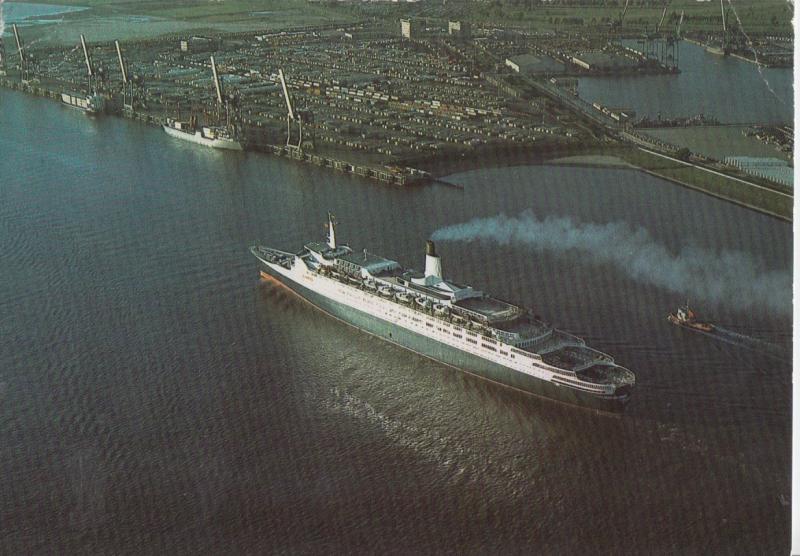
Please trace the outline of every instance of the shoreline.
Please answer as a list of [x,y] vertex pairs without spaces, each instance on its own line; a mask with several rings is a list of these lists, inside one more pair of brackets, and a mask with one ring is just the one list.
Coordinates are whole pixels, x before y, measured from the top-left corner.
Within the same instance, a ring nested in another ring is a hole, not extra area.
[[[424,157],[403,160],[402,164],[420,169],[428,173],[430,177],[415,183],[402,183],[398,185],[407,187],[424,183],[434,183],[454,174],[488,168],[505,168],[535,165],[553,165],[594,168],[632,170],[641,171],[667,181],[758,212],[788,222],[793,220],[792,207],[789,207],[788,214],[782,214],[761,206],[742,200],[723,195],[699,184],[693,184],[658,172],[652,168],[626,160],[625,154],[632,154],[631,148],[621,144],[613,145],[593,144],[558,144],[513,147],[486,147],[471,153],[454,154],[450,156]],[[36,97],[36,96],[58,100],[57,93],[41,87],[28,90],[11,85],[11,80],[0,78],[0,86],[5,89]],[[150,126],[155,125],[151,118],[131,117],[110,113],[108,117],[120,117]],[[280,156],[277,152],[249,149],[253,151]],[[321,159],[319,155],[309,154],[310,160]],[[338,167],[315,164],[336,171]],[[351,172],[356,175],[370,179],[369,175]]]

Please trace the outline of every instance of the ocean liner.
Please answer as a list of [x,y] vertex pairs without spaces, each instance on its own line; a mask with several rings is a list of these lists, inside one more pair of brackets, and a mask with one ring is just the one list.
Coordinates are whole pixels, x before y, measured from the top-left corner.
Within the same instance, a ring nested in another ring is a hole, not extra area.
[[431,240],[427,242],[425,273],[405,269],[396,262],[368,252],[357,252],[346,245],[337,243],[334,218],[328,214],[328,241],[307,243],[297,254],[257,245],[249,249],[259,261],[261,277],[280,282],[325,312],[362,330],[438,361],[503,385],[544,397],[604,411],[621,412],[630,398],[635,382],[634,373],[614,363],[611,356],[588,347],[582,339],[552,327],[533,315],[530,310],[492,297],[472,287],[443,279],[441,261]]

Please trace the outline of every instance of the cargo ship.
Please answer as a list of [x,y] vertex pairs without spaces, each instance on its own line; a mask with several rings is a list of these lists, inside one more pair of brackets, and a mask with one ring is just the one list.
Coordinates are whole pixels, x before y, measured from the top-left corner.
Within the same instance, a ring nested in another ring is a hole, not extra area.
[[234,135],[228,127],[224,126],[206,126],[198,127],[193,119],[186,121],[181,121],[167,117],[166,123],[162,125],[165,132],[170,136],[213,148],[243,151],[242,143],[234,137]]
[[668,315],[667,319],[673,324],[694,330],[704,332],[711,332],[715,330],[715,325],[697,320],[695,313],[689,308],[688,302],[683,306],[678,308],[676,312]]
[[397,262],[368,252],[357,252],[347,245],[337,243],[334,218],[328,214],[328,240],[307,243],[296,253],[258,245],[251,246],[250,251],[259,260],[261,277],[284,285],[321,310],[361,330],[437,361],[502,385],[546,398],[603,411],[622,412],[630,398],[635,384],[635,374],[615,362],[611,356],[589,347],[582,339],[548,325],[526,308],[490,296],[477,289],[443,278],[441,260],[432,241],[427,241],[424,273],[404,268]]
[[102,95],[81,93],[61,92],[61,100],[63,104],[69,107],[84,111],[87,115],[95,115],[103,113],[105,109],[105,99]]

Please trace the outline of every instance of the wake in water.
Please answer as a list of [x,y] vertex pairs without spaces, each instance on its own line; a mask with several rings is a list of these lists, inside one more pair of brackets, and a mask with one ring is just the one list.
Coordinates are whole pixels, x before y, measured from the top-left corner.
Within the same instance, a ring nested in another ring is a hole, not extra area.
[[789,357],[783,348],[776,344],[750,336],[743,334],[715,325],[714,331],[706,333],[706,334],[718,340],[734,345],[738,347],[742,347],[785,362],[789,361]]
[[569,218],[548,217],[539,220],[532,211],[526,211],[514,217],[503,215],[481,218],[439,229],[432,235],[432,239],[440,241],[489,241],[504,245],[514,244],[557,253],[572,251],[584,253],[591,262],[613,264],[633,279],[678,294],[717,303],[735,303],[737,308],[744,310],[759,308],[781,316],[791,316],[791,292],[792,280],[790,271],[766,271],[762,262],[745,252],[727,250],[717,251],[688,246],[675,253],[653,239],[643,228],[635,229],[623,221],[606,224],[579,223]]

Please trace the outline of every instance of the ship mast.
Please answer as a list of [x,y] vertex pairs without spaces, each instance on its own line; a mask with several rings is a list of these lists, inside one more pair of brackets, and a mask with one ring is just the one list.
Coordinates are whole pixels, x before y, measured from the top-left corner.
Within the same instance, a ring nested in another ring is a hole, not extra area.
[[335,226],[336,225],[334,216],[328,211],[328,246],[332,249],[336,249]]

